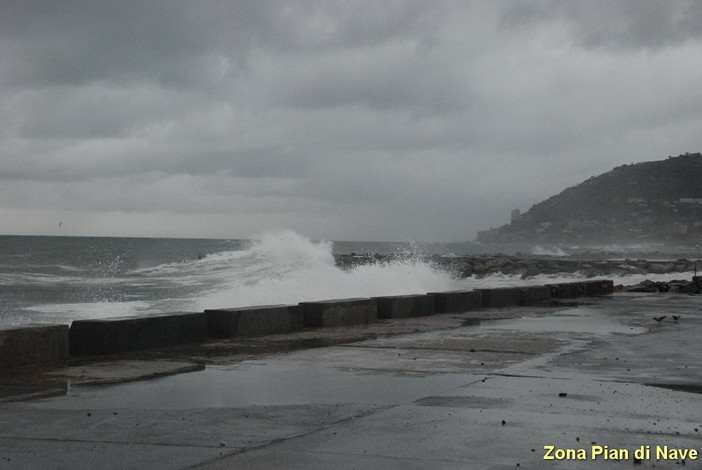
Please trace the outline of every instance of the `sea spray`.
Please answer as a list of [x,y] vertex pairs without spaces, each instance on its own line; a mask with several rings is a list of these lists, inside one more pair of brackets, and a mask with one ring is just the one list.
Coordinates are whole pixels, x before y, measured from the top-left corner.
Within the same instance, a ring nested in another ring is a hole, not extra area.
[[535,245],[532,249],[532,254],[539,256],[547,256],[564,257],[569,254],[562,249],[557,247],[547,248],[543,247],[539,245]]
[[202,308],[223,308],[273,304],[293,304],[301,302],[329,299],[422,293],[431,291],[456,289],[465,287],[465,282],[454,279],[448,273],[435,269],[425,262],[412,258],[383,263],[363,265],[345,271],[336,266],[332,251],[332,242],[315,242],[291,231],[265,234],[240,254],[239,261],[249,266],[256,266],[256,276],[242,276],[240,269],[226,283],[199,299],[198,306]]

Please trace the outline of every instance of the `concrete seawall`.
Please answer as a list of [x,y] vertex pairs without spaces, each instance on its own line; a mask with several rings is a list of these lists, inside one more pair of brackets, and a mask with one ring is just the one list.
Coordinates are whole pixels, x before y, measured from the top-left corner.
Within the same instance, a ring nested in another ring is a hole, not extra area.
[[358,324],[365,324],[374,322],[378,320],[377,303],[375,299],[369,299],[362,298],[358,299],[347,299],[331,300],[315,302],[304,302],[299,304],[303,312],[305,326],[314,328],[319,327],[342,326]]
[[151,349],[205,341],[207,337],[206,316],[204,312],[192,313],[181,313],[165,314],[135,317],[121,317],[91,320],[77,320],[71,324],[69,338],[71,355],[107,355],[134,351],[144,349]]
[[520,295],[520,288],[497,288],[495,289],[480,289],[482,296],[482,308],[504,308],[519,305]]
[[478,290],[471,291],[465,290],[456,290],[458,291],[438,292],[434,292],[427,294],[434,298],[436,313],[449,313],[463,311],[469,311],[478,309],[482,307],[482,293]]
[[6,369],[18,367],[60,363],[67,360],[69,356],[69,327],[65,325],[28,325],[20,327],[11,327],[0,331],[0,369]]
[[229,309],[217,309],[205,310],[207,326],[207,336],[211,339],[258,336],[273,334],[285,333],[302,330],[304,326],[304,320],[301,308],[297,305],[275,305],[271,306],[249,307]]
[[374,298],[377,303],[377,314],[378,318],[404,318],[431,315],[436,313],[434,298],[428,294],[419,294],[417,295],[383,296]]
[[66,325],[44,325],[0,330],[0,369],[48,364],[67,360],[68,356],[86,356],[109,355],[204,342],[209,339],[220,339],[288,333],[307,329],[375,323],[380,319],[406,318],[444,313],[462,312],[488,308],[503,308],[536,304],[562,298],[605,295],[613,293],[613,283],[610,279],[536,286],[438,292],[425,294],[303,302],[298,305],[281,305],[207,310],[203,312],[187,312],[134,317],[122,317],[74,321],[69,329]]
[[549,286],[531,286],[519,288],[519,306],[527,306],[534,305],[540,302],[549,301],[551,297],[551,292]]

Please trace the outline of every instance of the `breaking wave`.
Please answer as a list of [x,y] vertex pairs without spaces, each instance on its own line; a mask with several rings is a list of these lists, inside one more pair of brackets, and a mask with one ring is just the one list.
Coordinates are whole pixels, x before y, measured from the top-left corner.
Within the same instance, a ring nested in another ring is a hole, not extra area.
[[347,271],[336,266],[330,242],[314,242],[292,231],[265,234],[258,240],[252,242],[251,247],[238,254],[238,266],[232,268],[229,278],[215,290],[204,295],[199,301],[199,306],[206,308],[218,308],[256,305],[285,304],[327,299],[389,295],[399,295],[460,288],[466,282],[454,279],[447,273],[436,269],[424,262],[414,259],[399,260],[380,264],[362,265]]

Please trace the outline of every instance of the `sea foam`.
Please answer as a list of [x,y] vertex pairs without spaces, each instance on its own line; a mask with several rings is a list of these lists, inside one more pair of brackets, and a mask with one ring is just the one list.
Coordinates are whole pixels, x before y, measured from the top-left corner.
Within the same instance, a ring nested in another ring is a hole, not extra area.
[[453,279],[450,274],[434,268],[425,262],[415,259],[398,260],[389,263],[362,265],[346,271],[336,266],[330,242],[315,242],[290,230],[266,234],[251,243],[250,247],[238,255],[239,267],[233,266],[228,280],[213,291],[204,295],[197,304],[203,308],[222,308],[277,304],[292,304],[304,301],[344,298],[410,294],[464,288],[465,281]]

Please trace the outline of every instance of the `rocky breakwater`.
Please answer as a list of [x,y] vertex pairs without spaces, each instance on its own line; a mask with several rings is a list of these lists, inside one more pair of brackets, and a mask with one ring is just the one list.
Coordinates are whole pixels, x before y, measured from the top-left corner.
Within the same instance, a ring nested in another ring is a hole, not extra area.
[[421,256],[401,254],[349,254],[351,255],[336,255],[336,263],[340,268],[348,270],[360,265],[401,261],[422,261],[449,272],[457,278],[475,277],[480,278],[494,274],[515,275],[523,279],[544,274],[577,274],[587,278],[633,274],[656,274],[692,272],[698,268],[702,270],[702,260],[692,260],[686,259],[666,260],[624,259],[615,260],[609,259],[592,259],[540,256],[531,257],[527,256],[485,255],[471,257],[455,256]]
[[697,276],[692,281],[686,280],[658,281],[645,280],[638,284],[626,286],[615,286],[615,292],[666,292],[686,294],[698,294],[702,293],[702,277]]

